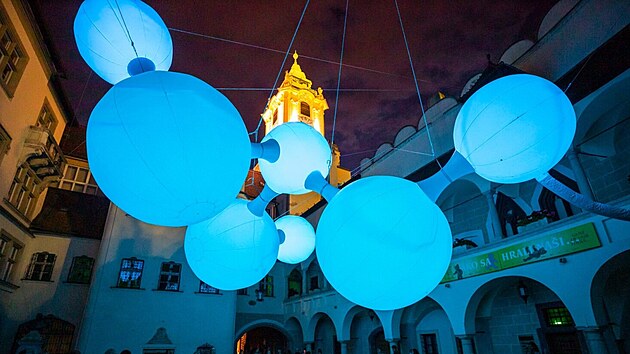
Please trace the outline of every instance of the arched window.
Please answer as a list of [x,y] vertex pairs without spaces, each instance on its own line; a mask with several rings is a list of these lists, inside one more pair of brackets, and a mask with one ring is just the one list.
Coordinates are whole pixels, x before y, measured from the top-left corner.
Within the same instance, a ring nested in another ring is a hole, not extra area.
[[290,272],[288,279],[288,299],[294,296],[298,296],[302,294],[302,276],[301,272],[297,267]]
[[300,105],[300,114],[305,116],[310,117],[310,106],[309,104],[305,102],[301,102]]
[[308,287],[309,291],[317,290],[318,289],[322,289],[323,285],[323,275],[321,270],[317,262],[318,261],[313,261],[310,265],[307,271]]

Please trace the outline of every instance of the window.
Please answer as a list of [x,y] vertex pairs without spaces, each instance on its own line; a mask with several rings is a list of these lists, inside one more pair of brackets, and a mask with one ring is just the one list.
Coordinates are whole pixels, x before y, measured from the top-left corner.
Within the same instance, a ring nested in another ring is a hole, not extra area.
[[24,71],[28,58],[12,24],[10,23],[8,15],[3,5],[0,3],[0,85],[11,98]]
[[437,335],[434,333],[427,333],[425,334],[421,334],[421,337],[423,353],[428,354],[438,354]]
[[134,257],[130,258],[126,258],[122,260],[117,285],[117,287],[121,288],[125,288],[140,289],[141,279],[143,270],[144,262],[143,260],[139,260]]
[[39,179],[26,163],[17,168],[14,179],[9,191],[9,202],[23,215],[28,218],[30,218],[40,193],[39,187],[40,181]]
[[181,276],[181,264],[172,261],[170,262],[163,262],[161,267],[158,286],[158,290],[171,291],[179,291],[180,280]]
[[242,288],[244,289],[238,289],[237,291],[237,295],[248,295],[248,289],[246,288]]
[[300,105],[300,114],[306,116],[306,117],[310,117],[310,108],[309,104],[305,102],[301,102]]
[[288,280],[288,297],[290,298],[294,296],[298,296],[302,294],[302,275],[299,269],[295,268],[297,269],[293,269],[289,275]]
[[544,309],[544,317],[546,325],[551,327],[562,326],[573,326],[574,322],[567,308],[565,307],[551,307]]
[[220,294],[220,290],[209,285],[202,281],[200,281],[199,289],[199,293],[210,294]]
[[43,128],[47,130],[51,133],[53,133],[57,125],[57,120],[52,113],[52,109],[50,107],[49,103],[45,100],[37,119],[36,126]]
[[264,297],[272,297],[274,296],[273,281],[273,276],[269,275],[266,275],[259,283],[259,289],[262,293]]
[[21,250],[22,246],[13,241],[8,235],[3,232],[0,238],[0,274],[1,280],[7,282],[11,282],[13,271]]
[[11,279],[15,265],[22,249],[22,245],[17,243],[9,234],[2,230],[0,234],[0,280],[6,282],[11,282]]
[[0,165],[1,163],[3,158],[8,152],[10,148],[11,138],[4,128],[0,124]]
[[67,190],[89,194],[96,195],[98,191],[98,187],[90,171],[87,167],[83,167],[67,164],[63,176],[60,181],[52,183],[51,186]]
[[40,252],[38,253],[34,253],[33,255],[25,277],[26,280],[45,281],[51,281],[52,277],[53,270],[56,258],[56,254],[51,254],[47,252]]
[[312,276],[310,279],[310,285],[309,290],[313,290],[320,289],[319,282],[319,277],[317,276]]
[[91,276],[94,263],[94,258],[86,256],[82,256],[78,257],[74,257],[72,263],[70,270],[68,274],[67,282],[72,283],[89,284]]

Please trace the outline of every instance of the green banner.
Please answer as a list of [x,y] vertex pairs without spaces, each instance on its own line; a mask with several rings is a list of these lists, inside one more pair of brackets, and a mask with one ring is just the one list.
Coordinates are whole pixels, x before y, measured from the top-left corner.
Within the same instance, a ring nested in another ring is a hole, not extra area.
[[484,253],[461,257],[451,261],[449,268],[441,283],[457,280],[519,266],[590,249],[602,246],[593,223],[589,223],[565,230],[532,238]]

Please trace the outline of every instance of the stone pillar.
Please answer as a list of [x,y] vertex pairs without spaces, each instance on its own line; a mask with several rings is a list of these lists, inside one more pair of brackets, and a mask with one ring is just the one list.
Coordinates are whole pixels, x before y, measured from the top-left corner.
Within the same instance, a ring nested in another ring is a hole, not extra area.
[[493,229],[493,234],[491,238],[490,236],[490,241],[499,240],[503,238],[499,216],[497,211],[496,206],[494,199],[494,192],[492,189],[482,193],[485,195],[487,203],[489,210],[489,215],[491,220],[491,224]]
[[349,341],[347,340],[343,340],[345,341],[340,341],[341,353],[342,354],[348,354],[348,347]]
[[306,269],[302,269],[302,295],[307,295],[308,293],[308,286],[307,271]]
[[577,329],[582,332],[586,343],[588,348],[588,353],[593,354],[605,354],[609,353],[605,344],[604,338],[601,331],[598,327],[578,327]]
[[575,176],[576,182],[580,191],[580,193],[592,200],[594,200],[594,197],[585,173],[582,167],[576,150],[572,148],[567,152],[567,156]]
[[474,343],[473,336],[471,335],[457,335],[459,336],[455,336],[460,339],[462,347],[462,353],[465,354],[473,354],[474,352]]

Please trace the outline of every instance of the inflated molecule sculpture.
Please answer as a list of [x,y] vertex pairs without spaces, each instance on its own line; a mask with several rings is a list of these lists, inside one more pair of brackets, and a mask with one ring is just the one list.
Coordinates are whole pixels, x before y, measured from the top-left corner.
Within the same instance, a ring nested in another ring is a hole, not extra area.
[[[226,290],[240,289],[253,285],[268,273],[277,260],[293,264],[305,261],[316,248],[320,267],[332,286],[350,301],[375,310],[392,310],[414,304],[433,290],[445,275],[451,258],[451,232],[444,215],[434,202],[441,191],[453,180],[473,171],[486,179],[501,183],[516,183],[542,176],[560,160],[571,143],[575,129],[575,115],[568,99],[555,85],[541,78],[529,75],[515,75],[500,79],[483,87],[468,100],[457,117],[454,133],[456,152],[447,165],[432,177],[418,183],[395,177],[378,176],[359,179],[340,190],[325,181],[330,169],[331,151],[328,142],[311,126],[296,121],[276,126],[260,143],[251,143],[241,116],[228,99],[210,85],[190,75],[168,71],[172,60],[172,42],[168,29],[155,11],[140,0],[85,0],[77,13],[74,28],[77,45],[85,61],[100,77],[114,85],[94,108],[87,126],[87,151],[91,170],[102,191],[120,208],[141,221],[162,226],[187,226],[184,244],[187,261],[196,275],[211,286]],[[285,215],[274,222],[264,209],[278,193],[302,194],[310,191],[319,192],[328,202],[316,231],[304,218]],[[257,159],[266,184],[259,196],[250,202],[236,198],[246,177],[251,159]]]

